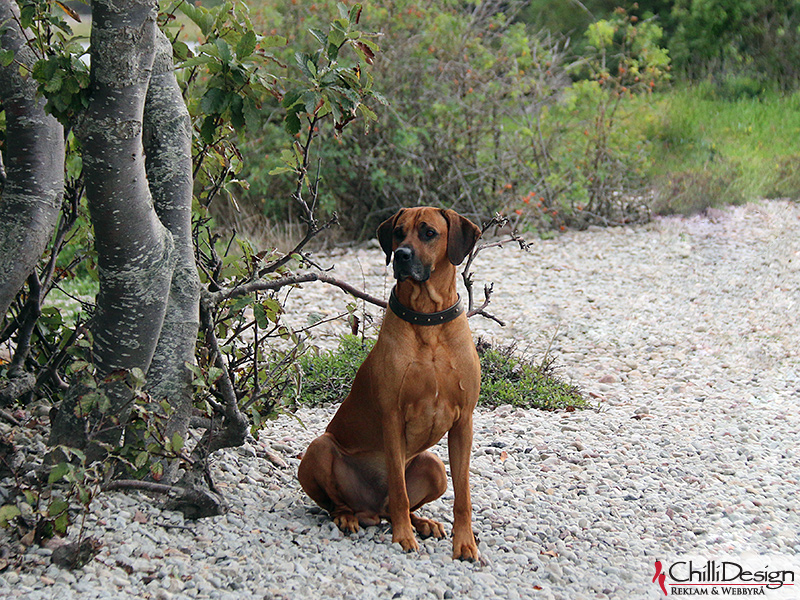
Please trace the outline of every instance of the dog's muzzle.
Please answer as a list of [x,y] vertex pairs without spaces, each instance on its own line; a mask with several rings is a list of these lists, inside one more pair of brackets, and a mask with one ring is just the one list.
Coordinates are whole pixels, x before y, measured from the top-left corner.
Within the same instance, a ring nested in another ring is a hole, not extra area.
[[394,276],[399,281],[404,281],[409,278],[419,282],[427,281],[430,277],[431,268],[428,266],[423,265],[412,248],[407,246],[401,246],[395,250],[394,255],[393,264]]

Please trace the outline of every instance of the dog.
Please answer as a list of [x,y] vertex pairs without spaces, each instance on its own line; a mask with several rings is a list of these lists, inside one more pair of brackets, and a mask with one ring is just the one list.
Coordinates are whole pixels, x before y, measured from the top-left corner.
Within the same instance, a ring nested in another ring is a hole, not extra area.
[[454,489],[453,558],[478,560],[478,550],[472,527],[472,511],[469,478],[473,415],[480,391],[480,364],[465,313],[456,290],[456,268],[470,253],[481,234],[479,227],[454,211],[427,207],[404,208],[379,226],[377,235],[388,265],[393,259],[394,289],[375,345],[358,371],[350,391],[324,432],[310,444],[300,463],[297,476],[306,494],[329,513],[340,530],[355,533],[361,526],[378,525],[383,518],[391,521],[393,541],[407,551],[419,550],[414,530],[424,537],[444,538],[443,524],[416,515],[415,510],[443,495],[448,484],[444,463],[428,450],[447,433],[449,458]]

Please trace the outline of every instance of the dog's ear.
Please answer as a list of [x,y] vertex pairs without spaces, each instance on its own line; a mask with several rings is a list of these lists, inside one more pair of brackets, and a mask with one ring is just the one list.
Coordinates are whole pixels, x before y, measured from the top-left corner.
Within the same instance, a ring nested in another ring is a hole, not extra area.
[[399,216],[403,213],[404,209],[401,209],[394,215],[382,223],[377,230],[377,237],[382,249],[386,255],[386,265],[388,266],[391,261],[393,241],[393,233],[394,227]]
[[464,217],[450,209],[444,210],[443,208],[442,213],[448,224],[448,235],[447,252],[449,261],[455,265],[459,265],[471,251],[481,234],[480,228]]

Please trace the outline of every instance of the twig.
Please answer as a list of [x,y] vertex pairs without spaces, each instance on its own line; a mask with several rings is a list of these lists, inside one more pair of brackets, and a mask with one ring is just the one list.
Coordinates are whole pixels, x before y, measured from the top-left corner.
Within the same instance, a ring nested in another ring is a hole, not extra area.
[[258,271],[258,276],[262,277],[267,274],[272,273],[284,266],[296,255],[300,254],[303,248],[315,237],[324,231],[338,224],[338,217],[335,212],[330,219],[325,224],[320,227],[313,225],[309,225],[306,234],[302,240],[296,245],[294,249],[287,253],[281,258],[267,265]]
[[0,417],[16,427],[22,427],[22,423],[13,416],[12,414],[5,410],[0,409]]
[[490,298],[493,291],[493,283],[484,286],[484,302],[480,307],[471,309],[467,313],[467,318],[477,315],[479,315],[483,317],[494,321],[502,327],[505,327],[505,322],[485,311],[490,302]]
[[224,422],[224,429],[222,435],[212,420],[212,427],[208,429],[201,440],[196,446],[192,454],[193,459],[203,463],[209,454],[221,448],[239,446],[244,440],[249,424],[249,420],[239,409],[236,391],[232,381],[230,372],[223,358],[215,332],[212,313],[213,306],[203,299],[200,307],[201,325],[205,333],[207,343],[210,347],[214,365],[221,370],[221,375],[217,382],[216,386],[223,399],[224,404],[220,407]]
[[73,346],[78,337],[89,331],[87,325],[77,324],[69,339],[62,346],[61,350],[52,356],[41,370],[36,379],[36,387],[38,388],[46,381],[52,378],[57,388],[63,390],[68,389],[69,385],[61,379],[58,374],[58,370],[66,357],[69,349]]
[[169,506],[192,518],[199,518],[207,516],[215,516],[225,512],[226,506],[222,497],[211,489],[207,490],[195,486],[183,487],[138,480],[115,480],[104,485],[101,491],[136,490],[165,495],[171,499]]
[[28,276],[29,296],[25,306],[26,310],[26,317],[19,331],[16,350],[9,369],[12,373],[24,369],[25,362],[30,352],[31,346],[31,339],[38,320],[41,315],[41,283],[38,275],[35,270]]
[[284,287],[305,283],[319,281],[335,286],[352,295],[382,308],[386,308],[387,303],[360,290],[345,282],[323,273],[305,273],[268,281],[256,281],[208,294],[207,301],[212,305],[217,305],[226,300],[240,297],[258,291],[278,290]]

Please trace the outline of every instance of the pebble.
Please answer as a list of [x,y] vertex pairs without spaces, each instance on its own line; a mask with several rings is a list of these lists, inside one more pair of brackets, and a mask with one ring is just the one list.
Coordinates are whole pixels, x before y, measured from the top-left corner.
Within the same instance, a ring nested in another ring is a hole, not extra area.
[[[533,240],[529,254],[509,248],[485,250],[476,261],[476,283],[496,282],[490,311],[508,323],[505,329],[477,316],[470,321],[473,332],[496,344],[514,341],[520,350],[540,359],[548,347],[561,375],[581,386],[593,407],[575,413],[528,411],[506,406],[476,411],[471,479],[474,526],[483,558],[474,564],[451,560],[451,539],[422,541],[420,553],[405,554],[392,542],[388,523],[346,536],[304,494],[295,479],[299,453],[324,429],[336,407],[306,408],[272,422],[244,448],[219,451],[212,459],[212,473],[231,506],[230,514],[192,523],[176,513],[159,510],[140,494],[106,493],[94,500],[84,533],[102,539],[104,546],[94,562],[71,574],[49,565],[49,553],[33,546],[20,563],[0,572],[3,598],[313,599],[322,598],[642,598],[660,595],[652,582],[653,560],[741,553],[782,555],[796,561],[800,553],[797,433],[800,429],[800,354],[800,204],[772,200],[723,210],[714,217],[663,218],[643,226],[567,233],[550,241]],[[370,246],[319,259],[326,265],[336,263],[333,276],[359,283],[373,295],[387,297],[392,284],[379,249]],[[339,289],[308,283],[291,295],[285,309],[301,328],[310,308],[333,315],[350,301]],[[420,512],[452,529],[453,488]],[[329,348],[350,326],[340,321],[317,331],[317,344]],[[380,310],[358,305],[363,322],[379,324]],[[448,464],[445,440],[432,449]]]

